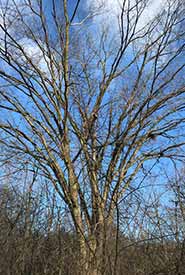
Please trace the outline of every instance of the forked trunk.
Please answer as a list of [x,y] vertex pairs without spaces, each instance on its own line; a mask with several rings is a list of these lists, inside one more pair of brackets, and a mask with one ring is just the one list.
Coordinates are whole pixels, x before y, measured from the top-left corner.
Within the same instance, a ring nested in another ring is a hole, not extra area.
[[89,241],[82,239],[84,240],[80,240],[80,246],[79,265],[79,275],[101,275],[103,274],[102,270],[104,269],[104,257],[103,244],[103,240],[99,235],[99,239],[97,240],[94,236],[90,238]]

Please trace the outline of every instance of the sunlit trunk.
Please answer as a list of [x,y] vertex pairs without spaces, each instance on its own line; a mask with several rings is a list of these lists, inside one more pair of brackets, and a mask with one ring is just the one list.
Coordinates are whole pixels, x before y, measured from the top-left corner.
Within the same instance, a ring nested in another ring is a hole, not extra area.
[[80,275],[99,275],[104,274],[102,270],[105,270],[104,262],[105,257],[104,244],[105,240],[104,239],[104,235],[103,226],[100,226],[97,231],[86,239],[85,240],[82,236],[80,239],[80,248],[79,259]]

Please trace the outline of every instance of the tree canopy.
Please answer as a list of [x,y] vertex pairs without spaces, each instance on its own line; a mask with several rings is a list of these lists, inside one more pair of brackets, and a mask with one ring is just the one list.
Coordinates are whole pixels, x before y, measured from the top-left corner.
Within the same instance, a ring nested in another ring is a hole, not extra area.
[[35,1],[25,0],[15,1],[1,1],[0,32],[0,104],[1,114],[0,123],[2,148],[6,152],[1,159],[4,163],[15,157],[19,164],[25,162],[31,172],[35,166],[39,174],[49,180],[69,210],[79,241],[81,274],[103,274],[107,259],[105,255],[106,246],[119,204],[123,201],[127,193],[138,188],[146,177],[162,160],[164,164],[170,162],[175,166],[178,161],[184,161],[185,84],[183,79],[184,71],[184,4],[182,0],[166,1],[152,17],[147,17],[150,1],[144,0],[120,1],[112,25],[108,21],[113,3],[106,8],[106,2],[100,1],[95,5],[82,6],[82,1],[52,0],[47,3],[41,0]]

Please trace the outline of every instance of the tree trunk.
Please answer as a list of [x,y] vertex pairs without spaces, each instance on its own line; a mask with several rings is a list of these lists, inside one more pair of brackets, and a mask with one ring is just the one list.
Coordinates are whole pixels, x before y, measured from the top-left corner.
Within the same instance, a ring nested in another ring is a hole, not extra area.
[[103,240],[99,235],[97,240],[97,237],[93,236],[92,236],[88,239],[90,240],[85,240],[84,238],[80,240],[80,245],[79,264],[79,271],[80,271],[79,275],[100,275],[105,274],[101,271],[104,269],[103,263],[104,261],[103,244]]

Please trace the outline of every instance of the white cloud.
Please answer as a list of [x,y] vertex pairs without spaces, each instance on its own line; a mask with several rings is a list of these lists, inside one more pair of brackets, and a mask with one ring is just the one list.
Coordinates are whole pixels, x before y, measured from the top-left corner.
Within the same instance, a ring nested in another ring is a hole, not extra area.
[[[38,68],[44,73],[48,74],[49,73],[48,64],[47,66],[48,57],[44,54],[43,53],[44,49],[42,44],[42,51],[38,44],[32,40],[27,38],[23,38],[19,43],[22,47],[26,54]],[[24,56],[23,59],[25,59]]]
[[[19,19],[19,13],[24,16],[31,16],[29,8],[25,6],[25,0],[1,0],[0,3],[0,25],[2,26],[0,29],[0,45],[3,50],[4,44],[5,33],[3,29],[5,25],[3,24],[6,24],[6,28],[8,28],[8,33],[13,36],[16,31],[17,31],[16,28],[19,27],[20,22]],[[22,33],[22,38],[18,40],[19,45],[22,47],[25,53],[40,70],[44,73],[48,74],[49,72],[48,66],[47,63],[47,57],[44,53],[43,55],[44,47],[43,43],[41,43],[42,49],[41,51],[41,49],[35,41],[30,38],[24,37]],[[19,58],[20,62],[24,62],[23,63],[27,62],[26,58],[16,46],[16,45],[13,46],[14,42],[9,48],[17,59]],[[4,62],[3,64],[3,68],[5,66]],[[34,1],[32,1],[33,5]],[[11,41],[11,37],[9,40]],[[7,36],[6,39],[8,39]]]
[[[94,22],[99,23],[106,25],[110,25],[115,29],[119,28],[118,27],[118,19],[120,16],[123,3],[123,0],[86,0],[87,7],[93,10],[98,10],[100,14],[99,16],[94,17]],[[155,17],[161,10],[165,5],[165,0],[151,0],[149,1],[148,1],[147,5],[138,23],[138,27],[142,27],[143,26]],[[132,0],[128,1],[128,0],[126,2],[125,8],[126,10],[128,6],[128,2],[130,2],[130,7],[134,6],[137,1],[136,0]],[[145,1],[144,0],[138,5],[143,5]]]

